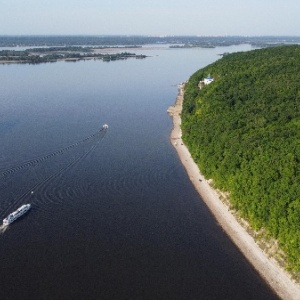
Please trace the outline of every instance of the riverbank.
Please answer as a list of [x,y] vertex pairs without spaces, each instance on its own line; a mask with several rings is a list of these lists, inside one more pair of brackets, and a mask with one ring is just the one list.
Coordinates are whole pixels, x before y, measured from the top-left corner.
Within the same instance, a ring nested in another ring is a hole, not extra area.
[[173,128],[170,135],[171,141],[176,150],[181,161],[184,166],[191,181],[201,197],[213,214],[220,225],[248,260],[278,295],[281,299],[300,299],[300,286],[295,283],[286,271],[279,267],[275,260],[269,258],[257,244],[253,238],[249,235],[247,231],[235,218],[226,204],[222,202],[217,192],[210,186],[209,181],[204,178],[195,162],[194,162],[188,149],[184,144],[182,140],[181,123],[181,115],[184,93],[184,84],[180,84],[177,98],[175,104],[168,108],[168,112],[173,118]]
[[110,61],[123,60],[130,58],[143,59],[147,57],[146,55],[138,54],[134,53],[130,53],[124,50],[135,49],[137,48],[127,48],[121,47],[109,48],[110,52],[105,52],[108,48],[97,49],[90,47],[51,47],[47,48],[35,48],[23,50],[4,50],[0,51],[0,64],[23,64],[27,63],[32,64],[47,63],[51,63],[61,61],[72,62],[90,60],[101,60],[106,62]]

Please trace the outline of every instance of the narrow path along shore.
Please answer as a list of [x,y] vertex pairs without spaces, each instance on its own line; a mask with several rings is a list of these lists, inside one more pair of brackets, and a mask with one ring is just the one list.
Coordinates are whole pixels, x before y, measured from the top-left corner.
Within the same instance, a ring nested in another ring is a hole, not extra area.
[[173,128],[170,135],[171,141],[176,150],[181,161],[184,166],[191,181],[203,200],[224,230],[252,265],[277,294],[282,299],[300,300],[300,286],[294,282],[286,271],[279,267],[276,261],[268,257],[256,243],[254,239],[247,232],[245,228],[238,222],[230,211],[229,207],[221,201],[217,192],[210,186],[208,181],[204,178],[195,162],[194,162],[188,149],[182,141],[181,122],[181,115],[184,93],[184,84],[179,84],[179,92],[174,105],[169,107],[167,111],[173,118]]

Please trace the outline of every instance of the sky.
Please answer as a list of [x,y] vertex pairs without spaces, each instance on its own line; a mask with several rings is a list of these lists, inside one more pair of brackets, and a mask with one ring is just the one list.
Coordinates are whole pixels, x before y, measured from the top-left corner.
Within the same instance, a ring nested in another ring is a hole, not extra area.
[[278,35],[300,36],[300,0],[153,0],[147,1],[137,0],[12,0],[0,0],[0,35],[124,35],[150,35],[154,36],[177,35],[197,35],[201,36],[240,35],[247,36]]

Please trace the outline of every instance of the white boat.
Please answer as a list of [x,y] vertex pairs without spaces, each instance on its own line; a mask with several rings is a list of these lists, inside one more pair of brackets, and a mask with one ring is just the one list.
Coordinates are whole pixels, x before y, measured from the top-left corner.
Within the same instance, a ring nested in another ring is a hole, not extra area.
[[103,129],[108,129],[108,125],[106,124],[104,124],[103,127]]
[[27,212],[31,207],[31,205],[29,204],[24,204],[15,211],[11,213],[4,219],[3,220],[3,225],[6,226],[10,224],[16,220],[18,218]]

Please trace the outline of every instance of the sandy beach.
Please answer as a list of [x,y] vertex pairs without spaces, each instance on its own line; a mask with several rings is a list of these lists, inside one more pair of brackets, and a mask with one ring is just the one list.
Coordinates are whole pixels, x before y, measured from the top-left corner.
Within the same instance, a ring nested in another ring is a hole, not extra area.
[[239,223],[231,212],[228,206],[221,201],[217,192],[210,186],[209,182],[201,173],[198,167],[192,159],[188,149],[184,144],[182,140],[181,123],[181,119],[180,115],[182,110],[183,97],[184,93],[184,84],[179,84],[179,92],[174,105],[168,108],[168,112],[173,118],[173,128],[170,135],[171,142],[175,148],[181,161],[184,166],[191,181],[203,200],[211,211],[220,225],[252,265],[277,294],[282,299],[300,299],[300,286],[293,281],[288,273],[279,266],[276,261],[268,257],[266,253],[258,246],[253,237],[249,235],[246,229]]

